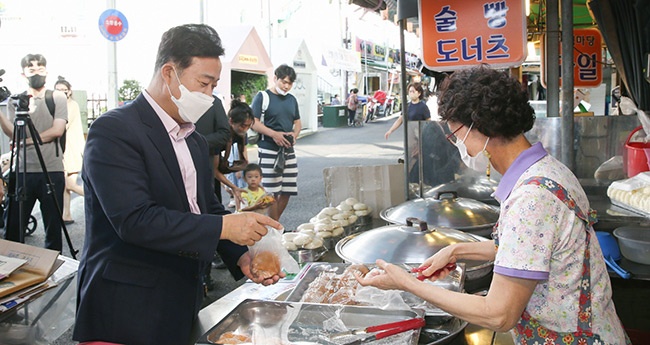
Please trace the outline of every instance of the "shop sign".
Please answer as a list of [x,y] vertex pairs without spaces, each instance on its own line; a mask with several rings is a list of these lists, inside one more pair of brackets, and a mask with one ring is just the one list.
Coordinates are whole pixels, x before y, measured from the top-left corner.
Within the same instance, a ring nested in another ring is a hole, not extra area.
[[360,52],[362,58],[369,61],[385,61],[386,53],[386,48],[382,46],[373,43],[373,42],[356,38],[356,51]]
[[107,39],[111,41],[118,41],[124,38],[128,32],[128,22],[125,16],[119,11],[115,9],[108,9],[101,14],[99,18],[99,29],[102,35]]
[[[598,87],[602,82],[602,39],[599,31],[594,28],[588,29],[573,29],[573,61],[574,87],[578,88],[585,87]],[[546,36],[542,35],[542,46],[541,53],[542,57],[540,69],[543,76],[542,80],[542,85],[546,87],[547,76],[546,71],[546,66],[548,62],[546,60]],[[561,45],[560,42],[559,50],[561,56]],[[560,66],[560,75],[562,70]],[[561,63],[561,57],[560,55],[560,65]]]
[[301,69],[305,69],[306,67],[306,62],[304,61],[293,61],[293,67]]
[[361,67],[359,53],[354,51],[338,47],[326,50],[323,55],[324,61],[324,65],[328,66],[331,69],[337,69],[355,72],[361,72]]
[[[406,62],[405,63],[406,68],[411,69],[420,69],[422,63],[420,58],[415,54],[409,52],[405,52],[405,58]],[[398,65],[400,64],[400,49],[389,49],[389,55],[387,60],[389,64],[390,63]]]
[[524,8],[524,0],[481,1],[473,0],[419,0],[419,16],[424,65],[431,70],[448,71],[460,69],[482,64],[488,64],[493,67],[509,67],[519,65],[526,59],[526,26]]
[[257,56],[240,54],[238,56],[238,62],[242,64],[248,64],[255,65],[259,63],[259,59]]

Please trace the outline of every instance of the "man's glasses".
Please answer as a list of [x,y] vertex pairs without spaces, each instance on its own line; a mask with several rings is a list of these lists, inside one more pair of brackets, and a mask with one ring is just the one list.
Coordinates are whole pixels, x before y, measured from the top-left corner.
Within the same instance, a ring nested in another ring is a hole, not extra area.
[[447,134],[446,138],[452,145],[456,145],[457,139],[456,135],[455,135],[463,126],[461,125],[454,131],[448,135]]

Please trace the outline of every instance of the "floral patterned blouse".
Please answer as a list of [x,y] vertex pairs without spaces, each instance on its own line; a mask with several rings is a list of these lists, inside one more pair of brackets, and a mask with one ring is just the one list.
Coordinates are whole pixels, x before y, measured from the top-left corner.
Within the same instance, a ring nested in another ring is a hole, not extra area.
[[[585,224],[567,206],[548,190],[532,184],[522,185],[524,181],[533,176],[542,176],[557,182],[565,188],[585,213],[589,211],[588,199],[576,177],[567,167],[546,152],[541,143],[537,143],[521,154],[503,176],[494,196],[501,204],[501,211],[496,232],[499,244],[494,265],[494,273],[517,278],[532,279],[539,281],[526,308],[529,314],[547,328],[559,332],[573,332],[578,327],[579,289],[586,237]],[[592,230],[590,245],[591,259],[593,332],[601,336],[604,341],[613,344],[625,344],[625,335],[611,298],[612,292],[610,280],[598,241]]]

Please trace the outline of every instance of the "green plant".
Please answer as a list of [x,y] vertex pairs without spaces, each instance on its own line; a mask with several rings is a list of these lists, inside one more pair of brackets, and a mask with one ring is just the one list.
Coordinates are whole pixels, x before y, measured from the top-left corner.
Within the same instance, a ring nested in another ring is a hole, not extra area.
[[246,95],[247,102],[252,102],[252,98],[256,95],[258,91],[265,90],[268,85],[268,77],[264,74],[255,74],[237,71],[231,71],[231,92],[235,98],[242,94]]
[[118,90],[119,101],[129,101],[133,100],[141,93],[142,87],[137,80],[131,80],[127,79],[123,81],[123,84]]

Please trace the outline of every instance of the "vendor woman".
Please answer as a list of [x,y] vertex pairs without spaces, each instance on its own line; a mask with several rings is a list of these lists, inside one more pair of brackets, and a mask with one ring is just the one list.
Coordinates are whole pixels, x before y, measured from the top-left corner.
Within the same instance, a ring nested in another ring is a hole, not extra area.
[[[534,112],[528,102],[526,93],[519,82],[505,73],[482,66],[456,72],[444,82],[438,102],[440,115],[451,131],[450,142],[457,147],[465,164],[476,170],[496,169],[503,176],[494,195],[501,205],[500,216],[492,235],[495,240],[473,243],[459,243],[445,247],[421,264],[429,267],[420,274],[428,275],[460,259],[494,261],[494,274],[488,294],[484,297],[450,291],[422,282],[402,268],[380,260],[376,263],[384,271],[356,277],[362,285],[370,285],[385,289],[399,289],[411,292],[463,320],[501,332],[512,330],[517,344],[625,344],[629,341],[618,317],[611,297],[612,289],[602,253],[592,227],[594,220],[587,198],[578,180],[569,169],[549,154],[540,143],[533,145],[523,136],[534,124]],[[450,272],[444,268],[441,274],[430,279],[442,278]]]

